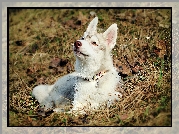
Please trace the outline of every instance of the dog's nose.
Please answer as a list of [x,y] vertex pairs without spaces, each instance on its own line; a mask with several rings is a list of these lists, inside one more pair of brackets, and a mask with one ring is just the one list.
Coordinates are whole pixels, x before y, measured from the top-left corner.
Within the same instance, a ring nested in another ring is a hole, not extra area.
[[80,41],[76,41],[74,44],[75,47],[78,48],[82,46],[82,43]]

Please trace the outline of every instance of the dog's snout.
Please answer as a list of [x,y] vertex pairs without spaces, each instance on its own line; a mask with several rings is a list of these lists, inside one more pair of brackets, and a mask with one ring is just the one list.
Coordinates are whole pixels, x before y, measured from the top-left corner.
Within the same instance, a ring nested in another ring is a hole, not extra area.
[[80,41],[76,41],[74,44],[75,47],[78,48],[82,46],[82,43]]

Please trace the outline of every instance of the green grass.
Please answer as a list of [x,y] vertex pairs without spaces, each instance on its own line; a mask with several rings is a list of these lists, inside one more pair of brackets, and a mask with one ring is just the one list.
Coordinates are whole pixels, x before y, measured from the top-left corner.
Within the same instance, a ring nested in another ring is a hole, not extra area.
[[[9,126],[162,126],[171,126],[171,50],[171,20],[170,11],[160,9],[156,10],[150,9],[146,9],[144,18],[144,10],[136,9],[108,10],[100,9],[102,10],[64,10],[29,9],[23,10],[14,10],[9,13],[9,38],[9,101]],[[99,22],[98,27],[102,29],[99,31],[105,31],[112,23],[117,23],[118,27],[118,38],[115,48],[112,52],[114,60],[114,64],[118,70],[121,65],[123,69],[121,73],[126,75],[122,77],[124,84],[122,87],[124,91],[123,98],[108,109],[94,112],[90,112],[86,115],[75,116],[63,113],[59,114],[55,113],[50,113],[45,116],[38,116],[38,103],[31,95],[32,89],[41,82],[48,84],[52,84],[60,77],[74,71],[74,65],[75,59],[73,55],[71,44],[76,40],[80,38],[92,18],[90,14],[91,11],[95,12],[99,18]],[[49,68],[49,64],[55,56],[68,61],[65,67],[60,67],[61,72]],[[165,57],[156,52],[158,40],[166,40],[166,52]],[[133,70],[139,67],[139,71]],[[150,40],[145,38],[150,36]]]

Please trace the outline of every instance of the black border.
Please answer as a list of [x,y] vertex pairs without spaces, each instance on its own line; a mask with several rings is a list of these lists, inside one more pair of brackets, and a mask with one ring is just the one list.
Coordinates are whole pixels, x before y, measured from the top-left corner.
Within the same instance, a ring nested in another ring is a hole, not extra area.
[[[172,95],[172,27],[172,7],[82,7],[78,6],[80,7],[7,7],[7,127],[46,127],[44,128],[49,127],[172,127]],[[63,9],[171,9],[171,126],[9,126],[9,43],[9,11],[11,9],[60,9],[58,10]]]

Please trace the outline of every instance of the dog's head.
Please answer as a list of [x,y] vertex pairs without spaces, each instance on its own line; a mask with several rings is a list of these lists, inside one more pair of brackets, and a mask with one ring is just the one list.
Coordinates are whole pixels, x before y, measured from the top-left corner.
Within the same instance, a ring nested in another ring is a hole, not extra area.
[[110,57],[110,52],[115,45],[116,44],[117,34],[117,24],[113,24],[103,33],[98,33],[97,30],[98,17],[95,17],[90,23],[88,26],[86,31],[85,31],[83,36],[79,40],[75,41],[74,45],[73,46],[74,53],[77,59],[75,68],[80,68],[79,66],[80,62],[82,64],[90,64],[87,66],[91,66],[91,68],[98,70],[100,69],[100,67],[103,63],[104,62],[108,62],[105,60],[110,60],[111,56]]
[[90,23],[88,26],[87,30],[85,31],[83,36],[82,36],[80,40],[75,41],[73,48],[74,52],[77,57],[82,58],[90,56],[95,54],[96,56],[96,53],[99,53],[99,51],[103,51],[104,49],[108,51],[112,51],[110,50],[115,46],[117,37],[117,24],[113,24],[103,33],[97,33],[97,29],[98,17],[95,17]]

